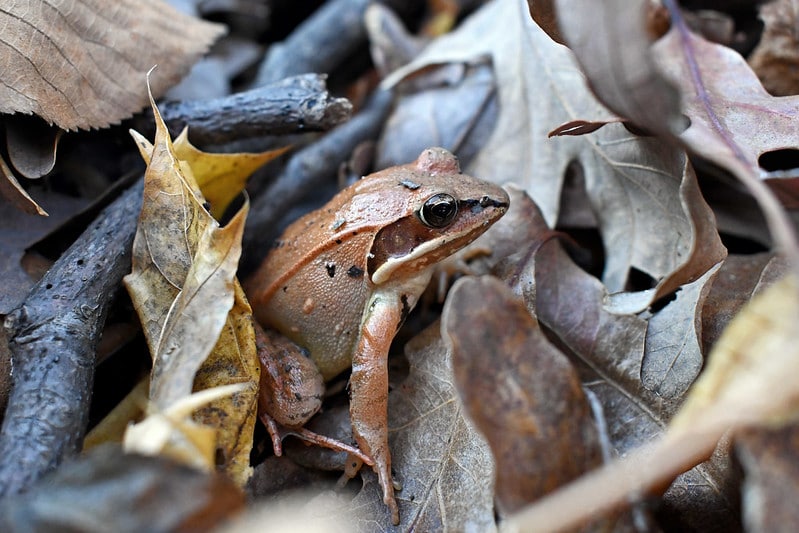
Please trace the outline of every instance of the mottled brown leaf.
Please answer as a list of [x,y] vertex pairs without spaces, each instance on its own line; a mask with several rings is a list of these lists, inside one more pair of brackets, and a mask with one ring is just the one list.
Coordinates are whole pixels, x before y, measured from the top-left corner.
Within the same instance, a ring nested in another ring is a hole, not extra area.
[[147,93],[143,83],[146,72],[158,63],[158,73],[153,79],[153,92],[159,95],[180,79],[194,62],[224,30],[221,26],[207,23],[181,13],[160,0],[123,0],[112,2],[97,0],[70,0],[62,2],[49,2],[42,0],[15,0],[4,3],[0,11],[0,26],[4,29],[0,38],[0,113],[37,114],[49,123],[68,130],[102,127],[119,122],[147,105]]
[[496,495],[501,512],[510,513],[602,463],[598,433],[576,372],[567,358],[549,342],[521,300],[513,295],[508,287],[496,278],[486,276],[479,278],[467,277],[458,281],[451,290],[442,317],[442,334],[452,354],[454,373],[459,393],[470,417],[491,446],[496,466]]
[[238,282],[234,286],[234,302],[217,342],[210,354],[195,374],[194,390],[198,391],[231,384],[241,384],[247,387],[239,393],[220,398],[194,412],[193,420],[218,429],[216,444],[217,463],[223,464],[227,475],[243,487],[251,475],[250,456],[253,444],[253,432],[257,416],[258,379],[260,372],[258,361],[253,355],[256,351],[251,309]]

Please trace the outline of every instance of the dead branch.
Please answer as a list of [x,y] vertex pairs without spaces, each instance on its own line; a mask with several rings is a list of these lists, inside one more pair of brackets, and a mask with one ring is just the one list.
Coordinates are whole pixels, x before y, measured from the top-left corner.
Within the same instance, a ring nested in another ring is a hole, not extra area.
[[22,492],[44,474],[56,468],[63,460],[79,452],[87,423],[95,368],[95,350],[110,303],[124,275],[130,271],[130,252],[142,199],[143,182],[140,181],[107,207],[34,287],[22,305],[8,315],[5,322],[13,364],[13,384],[0,436],[0,496]]
[[325,80],[326,76],[321,74],[305,74],[284,79],[266,86],[220,98],[196,101],[166,102],[160,106],[161,113],[174,135],[188,125],[192,141],[199,144],[223,144],[240,139],[269,135],[328,130],[349,119],[353,108],[347,99],[332,97],[327,91]]

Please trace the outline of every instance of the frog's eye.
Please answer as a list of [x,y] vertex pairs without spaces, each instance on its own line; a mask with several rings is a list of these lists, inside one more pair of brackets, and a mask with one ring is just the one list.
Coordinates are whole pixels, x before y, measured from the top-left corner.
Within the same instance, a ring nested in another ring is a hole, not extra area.
[[419,214],[421,220],[425,225],[435,228],[441,228],[446,226],[452,222],[458,211],[457,201],[451,195],[444,193],[438,193],[426,200]]

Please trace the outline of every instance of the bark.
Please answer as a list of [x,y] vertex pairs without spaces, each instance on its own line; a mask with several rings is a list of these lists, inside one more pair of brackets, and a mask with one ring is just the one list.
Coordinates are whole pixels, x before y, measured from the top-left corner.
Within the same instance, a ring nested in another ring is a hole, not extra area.
[[0,496],[22,492],[43,475],[57,467],[65,458],[75,455],[80,449],[87,424],[95,367],[95,351],[110,303],[124,275],[130,271],[130,252],[140,209],[143,188],[141,180],[105,209],[33,288],[22,305],[7,316],[5,324],[12,358],[12,388],[0,436]]
[[283,79],[266,86],[220,98],[196,101],[166,102],[159,106],[161,113],[174,135],[188,125],[191,140],[197,144],[225,144],[235,140],[262,136],[301,132],[326,131],[347,120],[352,112],[352,106],[346,98],[334,98],[327,92],[324,74],[307,74]]

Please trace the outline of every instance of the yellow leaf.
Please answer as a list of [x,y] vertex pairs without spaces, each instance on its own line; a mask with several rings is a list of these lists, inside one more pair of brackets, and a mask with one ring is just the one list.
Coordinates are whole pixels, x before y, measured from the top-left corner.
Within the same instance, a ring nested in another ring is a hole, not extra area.
[[176,402],[166,411],[152,413],[139,423],[128,426],[123,439],[123,446],[126,451],[149,455],[165,455],[201,470],[212,471],[215,462],[216,438],[216,428],[196,423],[190,417],[191,413],[205,405],[220,398],[236,394],[247,386],[242,384],[224,386],[205,390],[188,396]]
[[258,383],[261,369],[257,359],[251,355],[256,351],[251,309],[238,282],[234,286],[235,294],[234,305],[212,353],[196,374],[194,385],[197,391],[231,383],[241,383],[247,386],[234,395],[222,397],[196,412],[193,418],[207,425],[219,428],[217,447],[225,461],[228,475],[235,481],[243,485],[251,475],[249,461],[252,444],[252,436],[257,415]]
[[[168,454],[190,464],[208,469],[214,467],[218,456],[225,458],[221,468],[243,485],[249,475],[249,458],[256,415],[259,372],[249,309],[235,276],[241,249],[241,240],[248,207],[247,201],[224,228],[202,207],[205,201],[194,174],[208,175],[179,157],[154,103],[156,135],[153,145],[137,133],[132,134],[148,166],[145,175],[144,200],[133,248],[133,268],[125,282],[142,324],[153,361],[149,392],[151,414],[140,423],[128,429],[125,441],[137,450]],[[234,395],[221,401],[216,398],[213,408],[193,413],[180,410],[182,418],[174,410],[210,387],[227,391]],[[225,389],[230,384],[236,385],[236,389]],[[211,411],[217,416],[202,415]]]
[[[250,175],[261,166],[286,152],[291,147],[286,147],[259,153],[209,153],[201,151],[192,145],[188,139],[188,127],[184,129],[174,143],[175,154],[178,159],[188,164],[205,198],[211,206],[211,213],[215,218],[219,219],[236,196],[242,192]],[[153,146],[149,141],[134,130],[129,130],[145,162],[149,164]]]
[[210,203],[213,216],[219,219],[235,197],[243,190],[249,176],[262,165],[272,160],[287,151],[289,147],[281,148],[260,153],[208,153],[199,150],[188,141],[188,127],[184,129],[176,139],[174,144],[176,153],[179,159],[187,162],[191,167],[206,200]]

